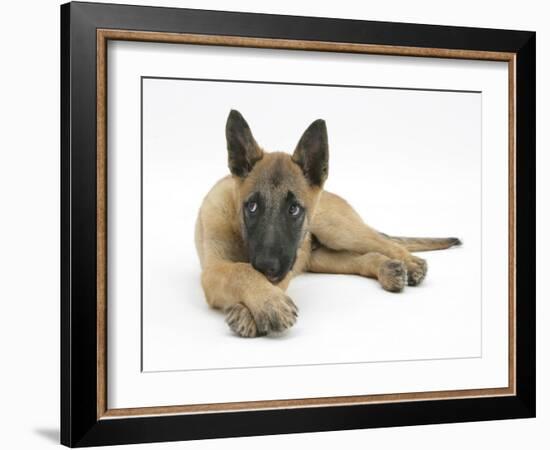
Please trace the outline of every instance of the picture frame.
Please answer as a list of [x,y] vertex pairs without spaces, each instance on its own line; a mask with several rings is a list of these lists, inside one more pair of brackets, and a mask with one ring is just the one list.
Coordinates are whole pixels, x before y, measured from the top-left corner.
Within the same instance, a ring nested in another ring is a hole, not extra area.
[[[61,444],[73,447],[321,431],[535,417],[535,366],[535,32],[243,13],[73,2],[61,5]],[[107,366],[108,319],[107,297],[107,178],[108,130],[107,43],[114,41],[147,42],[209,46],[238,50],[248,48],[293,51],[298,56],[309,51],[340,54],[505,62],[508,70],[508,191],[508,260],[507,309],[508,387],[302,398],[269,399],[258,401],[216,402],[188,405],[152,405],[138,408],[109,408]]]

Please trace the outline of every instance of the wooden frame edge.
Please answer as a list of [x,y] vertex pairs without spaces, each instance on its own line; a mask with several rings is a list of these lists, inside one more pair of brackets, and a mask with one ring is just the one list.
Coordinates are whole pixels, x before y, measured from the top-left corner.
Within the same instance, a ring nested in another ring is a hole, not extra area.
[[189,44],[256,48],[335,52],[373,54],[418,57],[429,57],[501,61],[512,61],[516,53],[473,50],[398,46],[371,44],[345,43],[324,41],[308,41],[287,39],[257,38],[222,35],[211,35],[187,33],[176,33],[124,30],[98,28],[97,32],[98,40],[118,40],[148,42]]
[[107,107],[107,41],[101,34],[97,32],[97,96],[96,100],[97,116],[97,155],[96,159],[97,183],[96,187],[97,199],[97,215],[96,219],[97,231],[97,315],[96,319],[97,323],[97,418],[102,417],[107,411],[107,363],[106,359],[107,345],[107,208]]
[[509,189],[508,198],[509,218],[508,231],[509,235],[508,239],[509,253],[508,269],[509,287],[509,322],[508,326],[509,346],[509,385],[513,390],[515,396],[517,392],[516,367],[517,357],[517,345],[516,335],[517,331],[516,320],[516,220],[516,118],[516,54],[508,62],[508,101],[509,105],[508,120],[508,181]]
[[442,391],[411,393],[347,396],[276,400],[221,403],[186,405],[160,406],[128,408],[107,409],[99,419],[111,419],[142,416],[152,416],[182,414],[211,413],[226,413],[244,411],[255,411],[275,409],[283,409],[348,406],[356,405],[424,401],[431,400],[435,401],[452,400],[468,398],[498,397],[511,396],[515,394],[511,388],[505,388],[476,389],[468,390]]
[[[182,414],[211,413],[311,407],[343,406],[367,404],[491,397],[513,396],[517,394],[516,377],[516,241],[515,229],[516,223],[516,177],[515,169],[516,147],[516,53],[502,52],[347,43],[210,35],[123,30],[98,28],[96,32],[97,40],[97,104],[97,305],[97,420],[109,420],[126,417],[137,417]],[[328,397],[187,405],[159,406],[107,409],[107,300],[106,296],[107,278],[107,231],[106,227],[107,199],[107,107],[107,40],[113,40],[241,47],[371,54],[400,56],[482,60],[508,62],[509,86],[509,235],[508,239],[509,251],[509,356],[508,387],[390,394]]]

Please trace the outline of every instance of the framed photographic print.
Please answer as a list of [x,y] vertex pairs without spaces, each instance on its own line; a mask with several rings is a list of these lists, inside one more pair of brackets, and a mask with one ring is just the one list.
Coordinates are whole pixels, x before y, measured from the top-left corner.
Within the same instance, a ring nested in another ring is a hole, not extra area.
[[531,32],[71,2],[61,7],[61,293],[61,442],[69,447],[530,417],[535,416],[535,33]]

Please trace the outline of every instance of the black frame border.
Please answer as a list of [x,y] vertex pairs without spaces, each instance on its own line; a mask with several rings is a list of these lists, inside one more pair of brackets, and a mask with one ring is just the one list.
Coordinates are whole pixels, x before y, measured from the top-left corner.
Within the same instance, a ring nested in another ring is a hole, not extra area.
[[[61,443],[71,447],[274,434],[534,417],[536,404],[535,345],[535,101],[535,56],[536,36],[534,32],[320,18],[73,2],[61,6],[61,333]],[[516,389],[516,396],[473,398],[248,411],[102,419],[97,419],[97,315],[96,132],[96,30],[100,28],[333,42],[504,52],[516,53]]]

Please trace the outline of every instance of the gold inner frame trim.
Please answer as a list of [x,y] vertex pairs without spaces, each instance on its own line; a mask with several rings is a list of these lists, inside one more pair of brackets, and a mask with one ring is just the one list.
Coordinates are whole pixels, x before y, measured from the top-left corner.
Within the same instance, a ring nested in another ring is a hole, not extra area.
[[[484,397],[511,396],[516,395],[516,238],[515,231],[516,179],[515,164],[516,152],[515,141],[516,119],[516,53],[452,49],[397,46],[332,42],[240,37],[236,36],[208,35],[105,29],[97,29],[97,36],[97,184],[97,403],[97,419],[114,419],[124,417],[225,412],[252,410],[281,409],[430,400],[439,400]],[[108,409],[107,401],[107,216],[107,40],[114,40],[258,48],[372,54],[398,56],[483,60],[508,62],[509,88],[509,231],[508,239],[509,253],[509,325],[509,356],[508,387],[478,389],[328,397],[201,404]]]

